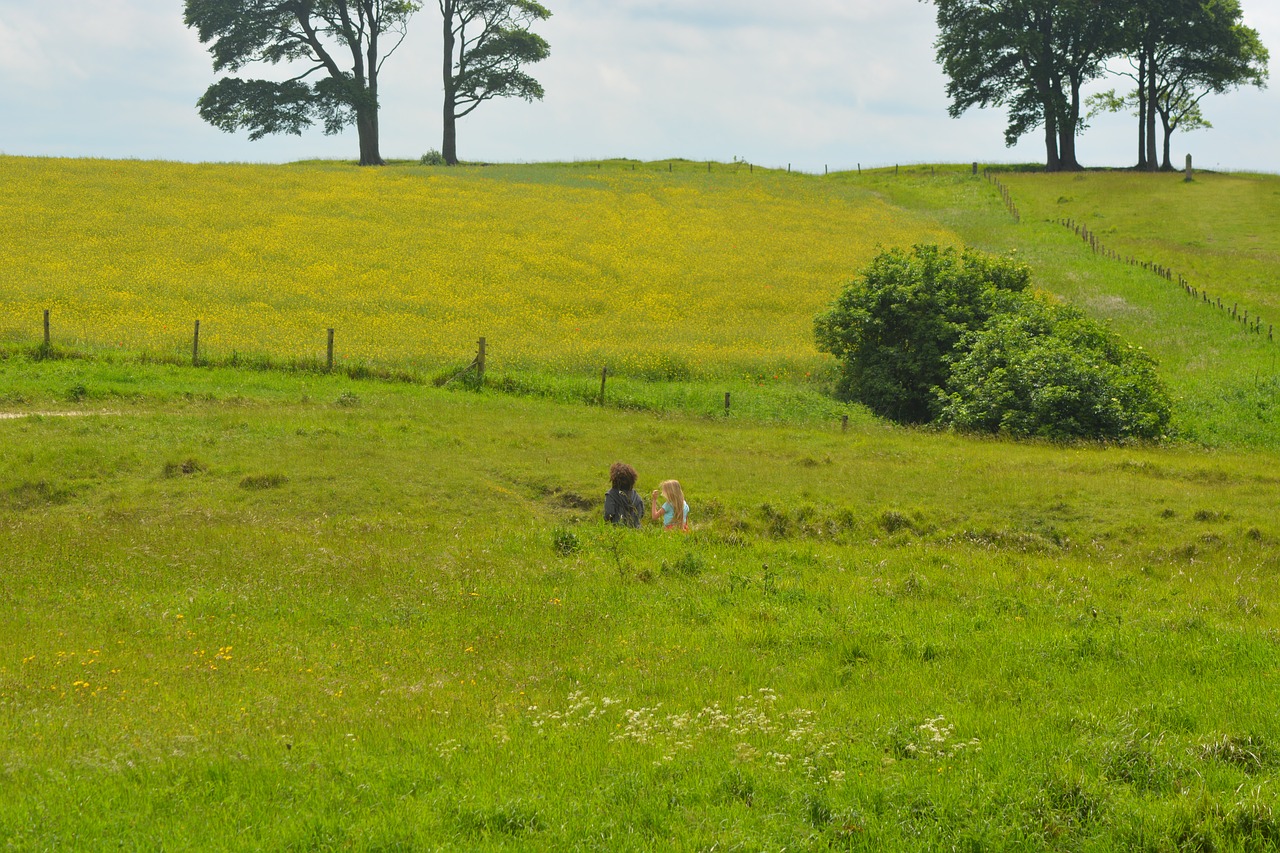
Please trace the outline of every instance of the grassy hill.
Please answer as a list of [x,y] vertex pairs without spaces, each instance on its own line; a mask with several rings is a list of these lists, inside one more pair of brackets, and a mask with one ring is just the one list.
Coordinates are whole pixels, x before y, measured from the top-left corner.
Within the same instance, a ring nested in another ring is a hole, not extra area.
[[[24,232],[0,251],[47,244],[20,276],[4,271],[4,312],[21,299],[0,358],[0,412],[0,464],[0,835],[10,848],[592,850],[789,849],[1267,850],[1280,843],[1273,793],[1280,776],[1280,527],[1275,510],[1280,474],[1267,411],[1205,389],[1266,359],[1267,345],[1148,273],[1096,258],[1010,177],[1025,216],[1015,224],[988,183],[952,168],[820,177],[670,171],[605,164],[463,173],[450,194],[498,199],[523,191],[625,212],[665,199],[667,228],[695,219],[714,244],[745,228],[764,257],[800,257],[782,227],[828,237],[807,275],[848,278],[833,268],[874,249],[876,235],[936,235],[1026,257],[1042,286],[1108,317],[1155,352],[1182,396],[1184,433],[1216,446],[1051,446],[892,428],[820,397],[821,360],[801,342],[819,287],[794,285],[772,303],[751,258],[695,243],[681,265],[745,316],[762,300],[777,332],[772,350],[678,312],[650,328],[673,359],[708,329],[714,344],[667,380],[639,368],[612,380],[605,406],[582,404],[600,389],[587,365],[647,344],[599,331],[592,351],[558,333],[495,371],[485,389],[384,380],[368,373],[181,366],[183,341],[78,337],[83,357],[41,358],[25,319],[62,280],[57,316],[123,316],[119,329],[163,326],[128,307],[144,292],[184,308],[200,300],[157,277],[122,295],[161,256],[233,254],[238,239],[158,224],[131,238],[127,215],[62,259],[79,277],[41,271],[61,257],[55,241]],[[129,169],[222,180],[228,194],[259,181],[370,183],[408,210],[437,173],[302,166],[273,169],[56,162],[64,204],[45,203],[43,223],[113,179],[134,190],[101,197],[141,215]],[[598,522],[609,463],[622,457],[640,469],[642,494],[672,475],[685,483],[695,528],[689,536],[617,530]],[[334,310],[371,325],[383,309],[357,286],[336,287],[319,313],[277,295],[315,249],[303,239],[260,270],[256,291],[278,322],[304,332]],[[374,340],[357,358],[431,376],[453,357]],[[235,345],[279,360],[304,357],[262,326]],[[274,213],[239,263],[284,234],[282,204],[261,202]],[[349,233],[358,213],[333,213],[325,241]],[[883,214],[844,246],[847,227]],[[399,316],[427,325],[406,296]],[[210,189],[192,212],[221,203]],[[562,225],[582,243],[594,229]],[[19,287],[41,275],[46,294]],[[258,216],[251,192],[239,216]]]
[[65,345],[189,355],[195,319],[208,359],[267,355],[283,361],[325,354],[326,328],[336,328],[338,359],[431,370],[468,356],[480,336],[488,337],[493,367],[593,371],[607,364],[618,374],[660,379],[812,371],[819,362],[811,338],[812,316],[880,246],[956,240],[928,218],[911,215],[857,188],[828,187],[802,176],[733,166],[645,165],[494,167],[452,170],[408,166],[371,170],[335,165],[259,166],[51,160],[0,156],[0,295],[0,337],[24,341],[40,331],[41,311],[51,308],[57,340]]
[[[969,169],[924,167],[900,172],[882,171],[840,176],[840,180],[871,189],[917,213],[927,212],[970,245],[992,252],[1011,252],[1033,267],[1036,285],[1102,319],[1130,341],[1146,348],[1158,361],[1160,375],[1176,395],[1175,430],[1180,439],[1211,446],[1280,447],[1280,328],[1269,340],[1266,326],[1280,324],[1280,289],[1273,280],[1277,262],[1272,224],[1280,218],[1280,177],[1200,174],[1194,183],[1185,185],[1181,175],[1104,172],[1052,175],[1015,171],[998,175],[1019,206],[1021,221],[1015,222],[990,184],[972,177]],[[1086,225],[1121,256],[1170,268],[1198,289],[1265,320],[1260,333],[1248,330],[1240,322],[1151,271],[1097,254],[1058,221],[1064,218]]]
[[[0,553],[5,554],[0,623],[0,724],[6,745],[0,789],[0,831],[13,847],[278,848],[610,849],[771,848],[933,849],[962,840],[972,848],[1163,849],[1184,843],[1253,849],[1278,831],[1268,793],[1278,773],[1280,530],[1273,507],[1280,471],[1274,457],[1172,450],[1016,445],[866,426],[838,429],[632,413],[391,383],[153,366],[10,361],[0,371],[3,386],[32,397],[71,381],[115,392],[104,415],[0,421]],[[622,456],[639,467],[642,491],[673,474],[685,482],[696,530],[688,536],[608,529],[597,522],[607,463]],[[127,395],[125,388],[183,388],[164,401]]]

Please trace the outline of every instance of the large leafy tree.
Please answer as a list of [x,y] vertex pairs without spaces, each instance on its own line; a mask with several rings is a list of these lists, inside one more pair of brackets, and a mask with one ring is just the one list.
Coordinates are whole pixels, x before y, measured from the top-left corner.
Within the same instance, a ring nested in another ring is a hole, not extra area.
[[1037,127],[1043,128],[1047,170],[1079,169],[1075,141],[1082,127],[1081,86],[1102,75],[1107,58],[1113,54],[1119,37],[1115,5],[1109,0],[931,0],[936,7],[939,36],[934,47],[948,79],[947,92],[951,100],[950,114],[956,118],[972,107],[1005,106],[1008,110],[1006,141],[1010,146]]
[[543,98],[544,90],[540,83],[522,69],[526,66],[547,58],[551,52],[545,39],[531,31],[533,25],[550,17],[550,11],[535,0],[437,0],[443,21],[443,129],[442,156],[448,165],[457,165],[456,121],[472,112],[484,101],[501,97],[518,97],[528,101]]
[[284,81],[224,77],[211,86],[197,102],[201,117],[223,131],[249,130],[251,140],[278,133],[300,135],[303,129],[319,122],[330,135],[354,124],[358,131],[361,165],[380,165],[378,110],[378,79],[382,66],[403,40],[409,18],[421,5],[413,0],[185,0],[185,23],[197,30],[202,44],[209,45],[215,71],[236,72],[253,63],[304,65],[300,73]]
[[[1095,107],[1105,111],[1133,110],[1139,117],[1138,146],[1138,168],[1172,170],[1170,138],[1175,130],[1210,126],[1199,107],[1205,97],[1248,85],[1265,87],[1269,56],[1256,31],[1243,23],[1243,13],[1238,0],[1129,0],[1124,6],[1123,21],[1124,49],[1132,69],[1122,73],[1136,81],[1136,87],[1129,95],[1117,96],[1113,90],[1096,96]],[[1164,133],[1162,158],[1157,149],[1157,121]]]

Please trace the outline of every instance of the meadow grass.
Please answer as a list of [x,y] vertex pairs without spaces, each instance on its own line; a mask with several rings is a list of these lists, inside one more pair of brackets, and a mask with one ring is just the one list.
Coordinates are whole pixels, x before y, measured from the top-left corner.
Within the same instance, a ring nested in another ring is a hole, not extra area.
[[[27,401],[7,409],[96,413],[0,420],[0,599],[0,834],[13,849],[843,849],[1268,849],[1280,836],[1272,805],[1279,766],[1276,488],[1280,466],[1268,455],[1153,448],[1016,444],[855,423],[852,428],[585,407],[546,399],[333,376],[14,359],[0,364],[5,387]],[[674,473],[686,483],[696,530],[687,537],[599,524],[607,464],[618,457],[638,466],[642,492]],[[108,387],[149,391],[57,400],[62,386]]]
[[[1277,429],[1266,345],[1150,274],[1097,259],[1027,192],[1019,226],[987,183],[954,166],[819,177],[624,162],[436,171],[409,166],[364,173],[343,165],[211,167],[0,159],[0,167],[40,203],[0,207],[15,229],[3,286],[0,414],[0,466],[0,834],[9,849],[874,850],[1266,850],[1280,847],[1275,791],[1280,780]],[[1040,286],[1089,310],[1153,352],[1179,397],[1178,440],[1161,446],[1017,443],[890,427],[823,395],[828,364],[811,350],[810,318],[884,236],[964,242],[1027,259]],[[640,469],[642,494],[670,475],[685,483],[695,528],[688,537],[600,524],[608,463],[621,457]],[[447,257],[523,282],[556,279],[558,291],[503,286],[497,308],[463,293],[458,343],[422,345],[428,260]],[[707,294],[688,323],[629,292],[631,328],[616,329],[617,304],[590,298],[594,281],[645,281],[681,245],[678,269]],[[139,308],[142,295],[192,310],[219,298],[223,316],[269,318],[233,341],[209,321],[207,366],[182,366],[191,353]],[[390,315],[410,333],[363,339],[331,374],[278,328],[319,335],[335,314],[356,330]],[[34,346],[39,307],[56,291],[55,329],[77,311],[117,323],[121,341],[85,335]],[[490,340],[526,343],[495,358],[483,388],[463,379],[437,387],[465,365],[481,318],[505,325]],[[448,223],[496,224],[482,259],[437,246]],[[576,295],[596,313],[585,343],[566,334],[562,317]],[[385,267],[313,261],[343,238]],[[207,275],[201,294],[172,287],[174,258]],[[425,183],[453,219],[411,214]],[[246,292],[217,289],[224,266],[253,278]],[[398,214],[339,205],[359,189]],[[601,360],[620,366],[598,400]],[[598,222],[623,229],[612,250]],[[776,300],[764,284],[792,280]]]
[[0,157],[0,339],[24,345],[40,338],[42,311],[50,308],[53,339],[64,347],[178,358],[190,355],[194,322],[200,319],[202,348],[209,360],[268,357],[289,360],[324,358],[327,328],[336,329],[336,359],[427,372],[471,358],[478,337],[486,337],[493,366],[562,371],[594,369],[662,381],[812,371],[823,362],[812,342],[811,318],[879,247],[955,240],[926,218],[914,217],[857,188],[830,189],[802,176],[719,164],[710,171],[687,163],[669,172],[664,164],[541,165],[454,169],[402,166],[371,170],[341,164],[269,166],[156,163]]
[[[881,170],[832,178],[872,189],[910,210],[931,215],[973,247],[1014,256],[1032,266],[1034,285],[1106,322],[1127,341],[1145,348],[1156,360],[1160,377],[1175,395],[1174,435],[1179,439],[1210,446],[1280,447],[1280,341],[1252,331],[1150,271],[1095,255],[1074,233],[1057,223],[1063,217],[1086,223],[1120,253],[1174,269],[1217,295],[1238,294],[1253,316],[1270,312],[1280,292],[1266,274],[1275,257],[1254,235],[1268,233],[1268,222],[1280,213],[1280,204],[1268,200],[1280,189],[1280,180],[1262,176],[1201,176],[1191,190],[1176,176],[1111,172],[1055,175],[1010,171],[998,176],[1010,187],[1023,218],[1015,223],[992,186],[966,168],[928,166],[899,171]],[[1256,210],[1238,201],[1242,197],[1259,200]],[[1193,263],[1207,243],[1217,247],[1203,252],[1203,262]]]

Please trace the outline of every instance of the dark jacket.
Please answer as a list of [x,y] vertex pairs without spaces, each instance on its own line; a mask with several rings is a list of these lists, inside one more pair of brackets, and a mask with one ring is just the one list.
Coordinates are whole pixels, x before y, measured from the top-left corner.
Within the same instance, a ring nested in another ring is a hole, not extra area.
[[615,488],[606,492],[604,508],[604,517],[606,521],[616,524],[621,524],[635,528],[640,528],[645,508],[643,500],[634,489],[624,493]]

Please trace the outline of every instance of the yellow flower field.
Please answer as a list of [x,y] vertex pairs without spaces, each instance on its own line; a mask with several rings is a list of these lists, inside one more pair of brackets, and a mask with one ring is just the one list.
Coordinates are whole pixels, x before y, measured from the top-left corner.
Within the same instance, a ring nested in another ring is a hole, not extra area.
[[255,165],[0,158],[0,340],[33,341],[41,336],[41,311],[50,308],[55,343],[172,355],[190,351],[192,326],[201,320],[201,349],[212,358],[238,353],[286,359],[323,356],[327,328],[335,327],[337,358],[422,368],[469,360],[479,336],[487,337],[492,365],[572,369],[603,366],[632,375],[713,375],[727,371],[806,369],[819,360],[812,342],[811,319],[879,248],[955,238],[861,190],[815,177],[737,168],[620,163],[444,169],[410,166],[364,169],[335,164]]

